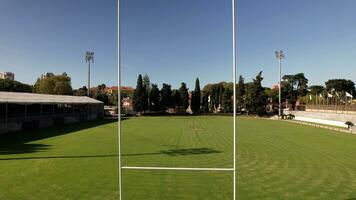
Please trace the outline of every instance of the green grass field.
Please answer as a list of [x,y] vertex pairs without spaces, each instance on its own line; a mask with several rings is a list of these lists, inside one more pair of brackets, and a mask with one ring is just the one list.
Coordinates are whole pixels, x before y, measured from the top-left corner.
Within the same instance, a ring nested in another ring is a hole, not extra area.
[[[239,118],[238,123],[238,199],[356,199],[356,136],[291,123],[247,118]],[[10,137],[0,136],[0,199],[9,200],[56,199],[83,199],[87,200],[98,199],[118,199],[117,142],[117,123],[108,121],[75,124],[62,127],[14,134]],[[122,122],[123,149],[123,161],[125,166],[204,167],[232,167],[232,117],[141,117],[128,119]],[[232,200],[232,172],[203,172],[123,170],[124,199],[133,200],[217,200]]]

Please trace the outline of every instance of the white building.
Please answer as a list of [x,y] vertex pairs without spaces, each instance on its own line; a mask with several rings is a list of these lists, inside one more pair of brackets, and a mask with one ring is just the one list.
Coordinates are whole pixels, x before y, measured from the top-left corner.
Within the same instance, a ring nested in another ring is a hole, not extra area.
[[0,72],[0,79],[4,79],[15,80],[15,74],[11,72]]

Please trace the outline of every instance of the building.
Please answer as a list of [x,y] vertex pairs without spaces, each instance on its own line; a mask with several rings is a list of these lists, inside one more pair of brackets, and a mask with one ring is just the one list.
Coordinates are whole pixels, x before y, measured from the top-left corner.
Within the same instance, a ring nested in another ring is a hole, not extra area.
[[[276,84],[272,85],[271,89],[274,90],[279,90],[279,84]],[[283,88],[283,87],[284,86],[280,87]]]
[[111,87],[107,87],[105,88],[105,92],[110,95],[113,94],[113,93],[118,91],[118,87],[117,86],[113,86]]
[[104,112],[106,117],[117,117],[118,113],[118,107],[116,106],[104,106]]
[[84,96],[49,95],[28,93],[6,92],[0,92],[0,133],[48,127],[52,126],[98,119],[102,118],[104,114],[104,107],[103,102]]
[[11,72],[0,72],[0,79],[6,79],[14,81],[15,79],[15,74]]
[[122,100],[122,108],[124,113],[129,113],[133,111],[133,100],[129,97],[124,97]]

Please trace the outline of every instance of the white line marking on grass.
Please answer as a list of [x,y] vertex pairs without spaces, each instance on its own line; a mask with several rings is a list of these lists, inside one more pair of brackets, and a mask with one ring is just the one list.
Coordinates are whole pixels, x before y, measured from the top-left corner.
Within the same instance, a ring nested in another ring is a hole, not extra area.
[[234,171],[234,169],[232,168],[189,168],[171,167],[146,167],[128,166],[122,166],[122,169],[135,170],[167,170],[184,171]]

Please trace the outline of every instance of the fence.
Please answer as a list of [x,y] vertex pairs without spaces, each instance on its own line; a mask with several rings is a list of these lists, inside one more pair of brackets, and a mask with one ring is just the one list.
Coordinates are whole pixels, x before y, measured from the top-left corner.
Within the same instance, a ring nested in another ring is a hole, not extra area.
[[307,111],[312,111],[316,110],[320,112],[321,111],[328,111],[344,113],[348,112],[355,113],[356,115],[356,105],[306,105],[305,107]]

